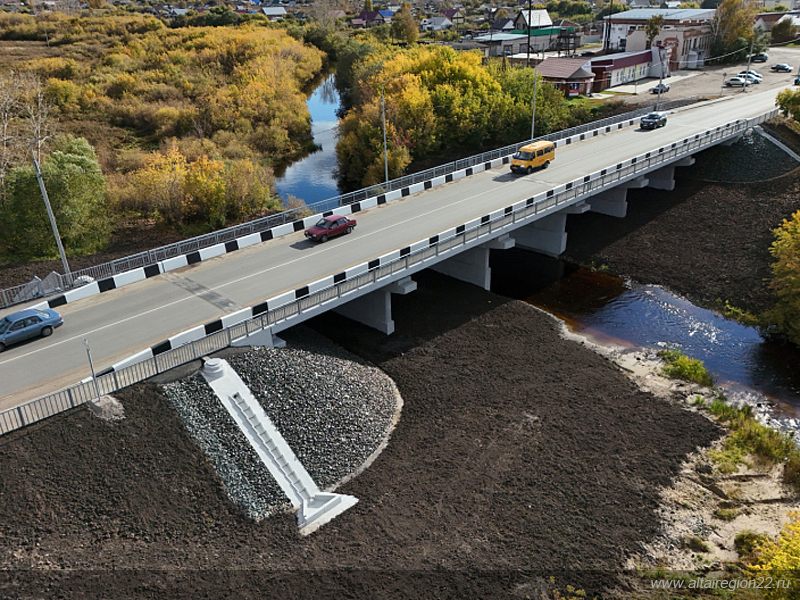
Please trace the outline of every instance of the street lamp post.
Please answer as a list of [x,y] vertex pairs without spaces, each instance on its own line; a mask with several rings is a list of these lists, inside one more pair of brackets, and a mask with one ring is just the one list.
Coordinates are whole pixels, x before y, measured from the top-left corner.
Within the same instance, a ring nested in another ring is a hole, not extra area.
[[722,87],[722,92],[720,93],[724,92],[725,84],[727,76],[727,73],[724,72],[723,74]]

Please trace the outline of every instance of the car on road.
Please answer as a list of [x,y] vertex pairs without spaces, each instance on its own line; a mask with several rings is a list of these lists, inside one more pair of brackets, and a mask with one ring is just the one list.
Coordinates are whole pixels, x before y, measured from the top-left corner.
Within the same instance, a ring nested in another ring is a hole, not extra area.
[[662,82],[658,84],[650,90],[653,94],[664,93],[670,90],[670,85],[667,83]]
[[737,76],[746,79],[749,83],[760,84],[763,80],[763,78],[751,72],[741,72]]
[[752,61],[750,62],[761,62],[759,63],[767,62],[768,58],[769,58],[767,53],[758,53],[751,56],[750,60]]
[[783,63],[779,63],[771,67],[771,71],[778,72],[789,73],[793,71],[792,67],[790,65]]
[[357,223],[356,220],[339,215],[333,215],[325,216],[318,220],[316,224],[305,230],[305,236],[311,240],[322,243],[333,237],[344,234],[350,234]]
[[12,345],[36,337],[46,337],[52,334],[53,330],[63,324],[63,320],[59,313],[52,309],[39,309],[32,308],[22,310],[6,316],[0,320],[0,352]]
[[800,75],[799,75],[795,77],[794,81],[794,85],[800,85]]
[[749,74],[755,76],[755,77],[763,79],[763,75],[752,69],[745,69],[747,70],[742,70],[739,75],[745,74]]
[[725,81],[725,85],[729,87],[744,87],[750,85],[749,81],[742,77],[737,76],[729,78]]
[[665,126],[667,122],[667,113],[662,111],[656,111],[649,113],[641,118],[640,125],[642,129],[653,129]]

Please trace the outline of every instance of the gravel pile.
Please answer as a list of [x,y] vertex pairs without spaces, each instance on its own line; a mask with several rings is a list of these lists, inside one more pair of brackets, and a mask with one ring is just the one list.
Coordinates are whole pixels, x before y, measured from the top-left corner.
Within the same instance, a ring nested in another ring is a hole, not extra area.
[[[278,349],[256,348],[225,358],[247,385],[320,489],[329,490],[344,478],[357,470],[377,450],[389,431],[397,405],[395,389],[390,379],[378,369],[337,356],[316,353],[297,348]],[[190,435],[206,453],[225,486],[232,501],[256,522],[277,512],[292,509],[287,498],[199,372],[181,380],[163,385],[163,393],[181,417]]]

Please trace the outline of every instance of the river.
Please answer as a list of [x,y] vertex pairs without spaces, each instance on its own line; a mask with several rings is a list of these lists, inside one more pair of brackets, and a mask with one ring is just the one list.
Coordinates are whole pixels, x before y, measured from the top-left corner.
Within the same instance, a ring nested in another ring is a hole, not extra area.
[[[729,397],[753,403],[773,404],[785,418],[795,418],[800,410],[800,350],[764,338],[757,329],[745,326],[702,308],[657,286],[632,284],[610,275],[586,270],[551,259],[540,257],[535,260],[536,268],[504,270],[493,263],[492,290],[502,294],[524,300],[565,320],[570,328],[601,344],[633,349],[676,347],[691,357],[702,360]],[[310,203],[334,197],[339,194],[335,177],[336,112],[340,106],[332,75],[325,78],[309,97],[308,105],[312,115],[312,130],[320,149],[288,167],[278,180],[278,191],[282,198],[290,194]]]

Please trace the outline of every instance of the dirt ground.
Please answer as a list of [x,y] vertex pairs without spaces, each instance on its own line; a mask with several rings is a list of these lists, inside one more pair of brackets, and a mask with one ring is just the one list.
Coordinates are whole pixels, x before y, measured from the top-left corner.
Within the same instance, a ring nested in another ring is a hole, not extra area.
[[[600,597],[627,597],[626,560],[659,534],[661,496],[691,452],[720,438],[722,430],[701,415],[639,389],[619,367],[581,344],[562,338],[557,322],[530,306],[430,273],[421,273],[417,292],[392,300],[397,332],[388,337],[331,314],[312,321],[311,327],[390,374],[404,398],[404,410],[389,445],[368,470],[338,490],[361,499],[357,505],[307,538],[298,536],[293,515],[282,515],[257,523],[250,522],[228,501],[219,480],[154,385],[139,385],[119,393],[127,418],[114,424],[101,421],[82,408],[0,438],[0,598],[412,598],[532,598],[572,584]],[[726,185],[681,180],[675,193],[645,191],[648,201],[632,201],[630,217],[613,221],[597,215],[570,219],[568,256],[644,281],[660,283],[700,300],[726,299],[749,310],[760,310],[770,302],[762,278],[768,274],[770,229],[799,205],[797,172],[768,184]]]

